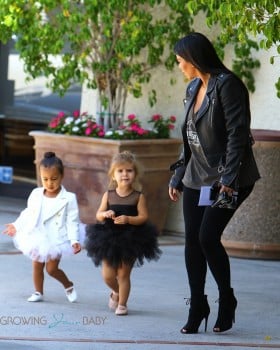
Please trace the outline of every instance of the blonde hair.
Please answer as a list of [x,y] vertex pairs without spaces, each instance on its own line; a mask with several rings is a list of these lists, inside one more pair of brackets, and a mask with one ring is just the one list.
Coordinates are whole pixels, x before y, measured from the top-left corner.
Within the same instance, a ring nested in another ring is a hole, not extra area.
[[116,182],[113,178],[114,172],[116,168],[117,167],[125,163],[128,163],[132,165],[134,169],[136,175],[134,180],[132,186],[135,190],[141,191],[142,187],[139,181],[140,176],[142,172],[141,166],[140,165],[137,161],[135,155],[133,154],[129,151],[124,151],[115,155],[112,159],[110,167],[108,173],[109,179],[109,189],[114,189],[118,186]]

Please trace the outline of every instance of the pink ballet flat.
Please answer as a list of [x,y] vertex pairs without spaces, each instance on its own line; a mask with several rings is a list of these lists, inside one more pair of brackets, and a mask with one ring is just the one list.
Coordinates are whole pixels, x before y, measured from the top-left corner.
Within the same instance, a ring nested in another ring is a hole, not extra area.
[[113,290],[112,293],[110,295],[108,305],[109,309],[115,311],[118,306],[118,301],[114,300],[113,297],[113,296],[117,297],[118,300],[118,293],[115,293]]
[[119,316],[123,316],[128,314],[128,310],[126,306],[120,305],[118,305],[117,310],[116,308],[115,314]]

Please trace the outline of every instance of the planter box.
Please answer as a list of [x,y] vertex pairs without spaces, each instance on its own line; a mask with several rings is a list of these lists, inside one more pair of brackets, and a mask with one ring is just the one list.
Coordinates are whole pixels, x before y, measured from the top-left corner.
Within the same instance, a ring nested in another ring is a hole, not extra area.
[[[123,151],[128,150],[135,154],[139,162],[142,164],[144,172],[141,182],[143,186],[143,191],[147,198],[150,220],[162,231],[164,227],[167,213],[170,202],[168,194],[168,184],[171,174],[169,167],[177,158],[179,154],[179,149],[182,141],[178,139],[122,140],[112,140],[93,138],[78,136],[62,135],[40,131],[32,131],[28,134],[34,138],[35,160],[36,169],[45,152],[52,151],[63,160],[65,168],[65,174],[63,183],[68,190],[76,193],[80,210],[80,217],[82,222],[87,223],[92,223],[96,221],[95,216],[97,210],[99,206],[102,195],[107,190],[108,182],[108,178],[107,174],[110,164],[113,155]],[[40,184],[40,179],[36,170],[38,186]]]

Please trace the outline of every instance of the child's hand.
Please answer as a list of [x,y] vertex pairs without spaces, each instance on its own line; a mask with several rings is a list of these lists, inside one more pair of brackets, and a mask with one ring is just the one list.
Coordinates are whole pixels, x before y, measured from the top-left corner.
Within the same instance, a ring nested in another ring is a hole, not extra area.
[[80,252],[81,251],[81,247],[80,243],[74,243],[72,246],[74,254],[76,254]]
[[110,218],[113,219],[115,218],[115,212],[112,210],[107,210],[109,211],[105,211],[103,214],[104,219]]
[[114,224],[128,224],[128,216],[124,215],[120,215],[122,216],[115,217],[114,220]]
[[5,224],[6,228],[3,232],[3,234],[7,234],[9,236],[13,237],[16,233],[16,229],[14,225],[10,223],[11,224],[6,224],[6,226]]

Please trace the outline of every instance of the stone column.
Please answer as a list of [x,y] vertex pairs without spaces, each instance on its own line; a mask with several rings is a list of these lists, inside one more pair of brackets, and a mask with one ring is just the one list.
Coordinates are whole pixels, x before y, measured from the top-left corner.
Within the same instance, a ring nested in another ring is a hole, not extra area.
[[280,161],[280,131],[264,130],[253,130],[253,134],[256,142],[253,148],[261,176],[261,178],[256,184],[252,193],[237,211],[223,233],[223,243],[228,252],[231,256],[239,257],[265,259],[275,259],[280,260]]

